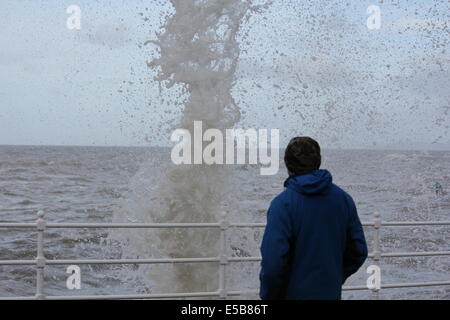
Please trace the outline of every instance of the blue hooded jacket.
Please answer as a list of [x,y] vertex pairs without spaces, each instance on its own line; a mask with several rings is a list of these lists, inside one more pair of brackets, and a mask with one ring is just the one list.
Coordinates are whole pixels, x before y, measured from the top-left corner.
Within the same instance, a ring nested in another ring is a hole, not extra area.
[[341,287],[347,278],[358,270],[362,265],[367,257],[367,247],[363,230],[353,199],[344,191],[333,183],[331,174],[326,170],[321,169],[312,171],[306,174],[289,177],[285,182],[286,189],[272,201],[267,214],[267,223],[261,247],[262,259],[260,277],[260,299],[305,299],[310,300],[341,299]]

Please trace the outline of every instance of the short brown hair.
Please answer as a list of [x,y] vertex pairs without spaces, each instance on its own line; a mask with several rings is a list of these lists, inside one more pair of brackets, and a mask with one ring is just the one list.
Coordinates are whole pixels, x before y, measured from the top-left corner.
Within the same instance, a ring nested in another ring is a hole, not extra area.
[[290,141],[285,151],[284,161],[290,175],[298,175],[307,173],[313,170],[319,169],[321,164],[321,156],[320,147],[317,141],[309,137],[293,137]]

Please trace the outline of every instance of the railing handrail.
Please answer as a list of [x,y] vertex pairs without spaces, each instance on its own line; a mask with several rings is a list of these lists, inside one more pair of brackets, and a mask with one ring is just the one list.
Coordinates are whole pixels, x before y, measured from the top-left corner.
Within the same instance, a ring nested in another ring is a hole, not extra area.
[[[101,299],[99,300],[108,299],[151,299],[184,298],[207,297],[219,297],[220,293],[216,290],[211,292],[202,292],[180,293],[154,294],[135,294],[113,295],[74,295],[52,296],[46,296],[45,299],[50,300],[72,300]],[[398,283],[390,284],[381,284],[382,289],[402,288],[415,287],[424,287],[435,286],[450,285],[450,281],[435,281],[433,282]],[[227,296],[257,295],[259,291],[255,290],[244,290],[240,291],[229,291]],[[0,297],[0,300],[33,300],[37,298],[31,296],[25,296],[21,297]],[[346,291],[367,290],[367,286],[360,286],[343,286],[341,290]]]
[[[46,228],[150,228],[218,228],[222,227],[220,223],[197,223],[193,222],[185,223],[141,223],[137,222],[129,223],[93,223],[72,222],[68,223],[46,223]],[[380,226],[423,226],[446,225],[450,225],[450,220],[438,220],[434,221],[381,221]],[[0,222],[0,228],[21,228],[28,229],[37,227],[37,223],[35,222],[22,223],[18,222]],[[228,227],[238,228],[255,227],[265,227],[266,223],[252,223],[230,222]],[[374,226],[374,223],[368,222],[362,222],[362,226]]]
[[[258,291],[230,291],[226,290],[225,268],[229,262],[254,262],[261,261],[261,257],[236,257],[227,255],[226,230],[230,228],[254,228],[265,227],[265,223],[228,222],[224,220],[217,222],[141,223],[137,222],[123,223],[46,223],[43,212],[39,210],[36,222],[19,223],[15,222],[0,222],[0,228],[36,229],[38,233],[37,254],[36,259],[24,260],[0,260],[0,265],[36,265],[36,295],[32,297],[0,297],[0,300],[7,299],[141,299],[164,298],[201,297],[216,297],[223,298],[247,294],[256,294]],[[59,259],[49,260],[45,258],[43,250],[43,234],[47,228],[143,228],[147,229],[156,228],[220,228],[220,253],[217,257],[140,259]],[[162,264],[165,263],[219,263],[219,290],[212,292],[199,292],[164,294],[107,295],[89,296],[47,296],[43,293],[44,281],[43,273],[46,265],[98,264]],[[374,226],[374,250],[367,256],[377,262],[382,258],[432,256],[445,256],[450,255],[450,251],[399,252],[382,253],[380,245],[380,226],[415,226],[450,225],[450,221],[446,220],[436,221],[381,221],[379,213],[374,212],[374,222],[363,222],[362,226]],[[391,284],[381,284],[379,289],[372,288],[373,299],[378,299],[378,293],[381,288],[397,288],[450,285],[450,281],[426,282]],[[367,290],[368,286],[344,286],[342,290]]]
[[[221,261],[221,257],[204,257],[200,258],[157,258],[147,259],[143,258],[135,259],[52,259],[46,259],[46,265],[60,265],[83,264],[160,264],[183,263],[211,263],[215,262],[217,263]],[[402,257],[440,256],[445,256],[450,255],[450,251],[426,251],[422,252],[402,252],[382,253],[379,255],[383,258]],[[0,265],[36,265],[36,259],[29,259],[27,260],[0,260]],[[226,259],[231,262],[256,262],[261,261],[261,256],[237,257],[233,256]],[[373,258],[374,254],[370,253],[367,258]]]

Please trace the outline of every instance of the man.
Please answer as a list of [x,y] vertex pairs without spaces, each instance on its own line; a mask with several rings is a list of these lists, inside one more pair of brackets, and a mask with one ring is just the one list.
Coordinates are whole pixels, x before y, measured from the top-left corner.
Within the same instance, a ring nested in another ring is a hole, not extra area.
[[344,191],[333,183],[331,174],[327,170],[319,169],[321,162],[320,145],[310,137],[295,137],[289,143],[285,151],[284,160],[290,177],[283,183],[286,189],[272,201],[267,214],[267,223],[261,247],[262,259],[260,277],[261,284],[260,293],[261,299],[301,299],[316,300],[341,298],[341,288],[346,279],[360,268],[367,257],[367,247],[363,230],[353,199]]

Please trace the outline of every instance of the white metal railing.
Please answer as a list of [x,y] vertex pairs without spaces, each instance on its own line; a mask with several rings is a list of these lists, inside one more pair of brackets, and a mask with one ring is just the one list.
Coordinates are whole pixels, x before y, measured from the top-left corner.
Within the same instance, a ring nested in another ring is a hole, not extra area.
[[[237,296],[258,294],[257,290],[240,291],[226,290],[226,266],[232,262],[255,262],[260,261],[261,257],[231,257],[227,255],[227,248],[226,231],[230,228],[259,228],[264,227],[265,223],[231,223],[224,220],[217,223],[46,223],[43,211],[38,211],[36,223],[0,223],[0,228],[10,228],[33,229],[37,230],[37,258],[30,260],[0,260],[0,265],[33,265],[36,269],[36,296],[20,297],[0,297],[0,300],[11,299],[29,300],[34,299],[44,299],[53,300],[62,299],[66,300],[85,299],[153,299],[199,297],[214,297],[223,299]],[[156,228],[220,228],[220,254],[216,257],[194,258],[127,259],[88,259],[46,260],[44,253],[44,233],[47,228],[143,228],[147,229]],[[219,285],[217,291],[209,292],[199,292],[155,294],[109,295],[52,296],[44,295],[44,270],[47,265],[98,264],[156,264],[179,263],[210,263],[212,262],[219,263]],[[393,253],[382,253],[380,245],[380,232],[381,226],[425,226],[450,225],[450,221],[400,221],[382,222],[379,213],[375,212],[373,223],[363,223],[363,226],[370,226],[374,228],[373,238],[374,246],[373,252],[368,255],[377,265],[382,258],[391,257],[445,256],[450,255],[450,251],[403,252]],[[428,282],[381,284],[380,289],[437,286],[450,285],[450,281],[436,281]],[[368,290],[367,285],[343,286],[342,290]],[[373,288],[372,293],[372,299],[379,299],[379,289]]]

